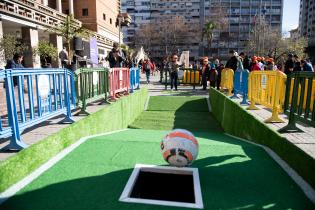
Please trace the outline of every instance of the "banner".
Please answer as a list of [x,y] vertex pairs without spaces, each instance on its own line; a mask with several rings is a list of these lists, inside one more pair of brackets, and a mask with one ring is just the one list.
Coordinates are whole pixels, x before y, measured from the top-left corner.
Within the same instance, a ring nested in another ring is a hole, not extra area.
[[179,63],[181,64],[185,64],[184,65],[185,68],[189,68],[189,51],[183,51],[180,57]]
[[91,37],[93,38],[90,38],[90,59],[94,66],[95,64],[97,67],[98,63],[98,54],[97,39],[95,37]]

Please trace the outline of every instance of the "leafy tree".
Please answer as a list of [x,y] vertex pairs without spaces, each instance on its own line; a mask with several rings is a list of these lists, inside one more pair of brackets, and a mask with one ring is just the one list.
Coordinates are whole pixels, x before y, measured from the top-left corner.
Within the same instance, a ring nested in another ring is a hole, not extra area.
[[28,49],[27,45],[24,44],[16,38],[16,36],[12,34],[6,34],[0,40],[0,57],[6,59],[2,62],[4,62],[7,60],[12,59],[15,53],[23,53]]
[[208,49],[212,48],[211,47],[211,46],[213,39],[213,35],[214,31],[216,28],[216,26],[214,22],[212,21],[208,21],[205,25],[203,29],[203,38],[204,36],[207,40],[208,45]]
[[36,54],[42,57],[52,57],[50,58],[54,59],[58,57],[58,49],[50,43],[46,41],[40,41],[38,45],[38,46],[33,49],[34,54],[36,55]]
[[[212,44],[214,40],[214,34],[216,33],[220,34],[228,29],[229,21],[227,9],[218,1],[212,1],[211,3],[210,1],[209,13],[207,16],[206,22],[203,27],[201,40],[203,43],[205,38],[208,46],[208,55],[212,45]],[[219,41],[219,40],[220,39],[216,40]]]
[[73,15],[67,15],[67,16],[63,22],[63,23],[58,26],[53,28],[49,28],[48,31],[52,32],[64,38],[66,42],[67,46],[67,50],[69,54],[69,59],[70,61],[72,56],[71,49],[71,43],[75,37],[78,37],[85,38],[89,37],[90,33],[88,30],[83,27],[80,27],[76,26],[76,21]]
[[48,58],[52,59],[56,59],[58,56],[58,50],[55,46],[47,41],[40,41],[38,44],[38,46],[33,48],[33,54],[35,55],[39,55],[41,57],[42,65],[46,65],[47,64],[47,60]]

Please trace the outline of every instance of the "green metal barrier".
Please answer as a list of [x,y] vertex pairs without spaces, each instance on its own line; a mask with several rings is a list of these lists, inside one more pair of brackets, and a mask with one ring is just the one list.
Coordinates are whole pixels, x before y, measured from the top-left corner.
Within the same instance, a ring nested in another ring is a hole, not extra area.
[[88,115],[89,114],[86,110],[87,104],[94,101],[101,99],[105,99],[104,100],[107,104],[108,102],[109,86],[109,69],[105,68],[94,68],[90,69],[86,68],[79,68],[75,73],[75,81],[77,97],[77,104],[81,109],[81,111],[77,115],[84,114]]
[[287,79],[285,99],[284,106],[284,110],[285,114],[289,116],[289,121],[288,125],[278,131],[281,132],[301,132],[301,130],[296,127],[296,121],[300,121],[313,127],[315,127],[315,111],[314,113],[315,105],[315,100],[314,102],[315,94],[315,73],[311,72],[294,72],[289,75]]

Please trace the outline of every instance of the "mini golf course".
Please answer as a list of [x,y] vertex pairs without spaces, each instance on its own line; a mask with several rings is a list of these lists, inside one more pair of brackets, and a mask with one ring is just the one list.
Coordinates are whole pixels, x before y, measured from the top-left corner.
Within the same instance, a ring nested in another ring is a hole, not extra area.
[[72,210],[78,209],[113,210],[133,209],[137,210],[148,209],[179,209],[181,208],[141,204],[132,204],[119,202],[118,200],[127,182],[135,164],[166,165],[160,152],[160,141],[172,128],[183,128],[192,131],[197,138],[200,146],[198,158],[192,166],[199,169],[201,187],[204,209],[297,209],[302,210],[315,209],[314,205],[308,199],[297,185],[263,149],[253,145],[225,135],[216,121],[209,112],[206,99],[198,97],[164,97],[151,97],[147,111],[145,111],[130,125],[130,129],[119,132],[92,138],[86,141],[38,178],[0,206],[0,209],[15,210],[67,209]]

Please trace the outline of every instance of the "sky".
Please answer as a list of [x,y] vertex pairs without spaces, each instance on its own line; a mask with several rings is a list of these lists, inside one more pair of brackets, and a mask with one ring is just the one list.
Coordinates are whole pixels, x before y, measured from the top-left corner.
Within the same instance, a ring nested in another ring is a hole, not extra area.
[[287,36],[289,31],[298,27],[299,21],[299,16],[300,0],[284,0],[283,20],[282,32]]

